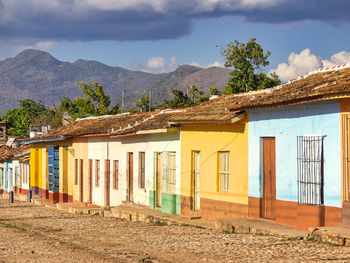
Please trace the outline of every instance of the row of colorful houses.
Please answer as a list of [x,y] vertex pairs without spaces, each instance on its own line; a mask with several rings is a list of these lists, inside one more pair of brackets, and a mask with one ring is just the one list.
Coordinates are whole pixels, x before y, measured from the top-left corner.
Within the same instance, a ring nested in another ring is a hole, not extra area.
[[[350,226],[350,197],[349,193],[350,169],[349,162],[350,144],[349,140],[350,114],[350,70],[349,65],[314,72],[283,85],[265,90],[222,96],[197,106],[185,109],[160,111],[85,118],[51,131],[47,134],[25,140],[24,144],[30,147],[30,188],[34,196],[56,202],[70,202],[105,207],[124,205],[140,206],[193,218],[202,218],[212,220],[219,218],[242,217],[261,218],[303,229],[313,226]],[[26,185],[19,186],[18,192],[28,189]],[[10,191],[9,184],[3,190]]]

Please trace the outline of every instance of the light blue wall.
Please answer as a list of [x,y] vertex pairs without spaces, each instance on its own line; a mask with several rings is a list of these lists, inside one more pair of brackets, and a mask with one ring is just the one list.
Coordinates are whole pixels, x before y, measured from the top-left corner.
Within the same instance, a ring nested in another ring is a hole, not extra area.
[[254,197],[262,197],[262,188],[261,149],[262,137],[275,137],[276,161],[276,197],[279,200],[292,201],[298,202],[297,165],[297,136],[315,135],[326,135],[324,142],[324,197],[325,205],[341,207],[341,168],[340,133],[340,112],[338,100],[331,100],[333,101],[311,103],[272,109],[249,111],[249,196]]

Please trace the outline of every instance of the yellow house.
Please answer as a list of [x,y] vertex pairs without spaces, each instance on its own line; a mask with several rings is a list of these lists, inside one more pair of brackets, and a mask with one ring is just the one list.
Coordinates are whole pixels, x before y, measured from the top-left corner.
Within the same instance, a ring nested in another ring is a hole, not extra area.
[[248,119],[246,113],[242,112],[231,112],[226,108],[233,103],[240,103],[240,101],[249,99],[253,93],[244,93],[246,94],[222,96],[186,110],[186,112],[175,115],[171,121],[181,123],[181,214],[190,217],[199,217],[211,220],[219,218],[240,217],[248,217]]
[[30,187],[34,196],[44,199],[48,199],[52,202],[65,202],[72,201],[73,191],[73,185],[69,178],[73,177],[68,174],[73,171],[72,145],[72,139],[60,138],[52,138],[48,139],[46,135],[44,138],[37,138],[26,142],[31,144],[30,155],[30,165],[31,169],[30,174]]

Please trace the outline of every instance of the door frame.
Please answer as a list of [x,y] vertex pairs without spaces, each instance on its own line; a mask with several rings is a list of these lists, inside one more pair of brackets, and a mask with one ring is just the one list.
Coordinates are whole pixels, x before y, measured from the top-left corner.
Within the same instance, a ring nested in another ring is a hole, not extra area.
[[[195,211],[200,211],[200,189],[199,190],[198,197],[196,194],[196,189],[198,184],[200,188],[200,185],[200,151],[192,151],[192,178],[191,182],[192,194],[192,210]],[[197,153],[199,157],[199,162],[198,164],[196,163],[196,159],[195,157]],[[197,178],[196,170],[197,170],[196,164],[199,166],[198,168],[199,178]],[[199,200],[198,208],[196,204],[196,202],[197,204],[197,197]]]
[[79,162],[79,178],[80,188],[79,186],[80,192],[80,201],[83,202],[84,192],[83,194],[84,190],[84,186],[83,183],[84,185],[83,176],[83,167],[84,163],[83,159],[80,159]]
[[[163,172],[162,153],[160,152],[156,152],[155,155],[155,207],[160,208],[161,208],[162,204],[162,182]],[[158,155],[160,158],[160,163],[159,165]],[[159,177],[160,179],[160,184],[159,182]],[[160,169],[158,169],[159,167],[160,164]],[[159,171],[160,173],[160,178],[159,175]],[[160,185],[160,188],[159,186]]]
[[[276,141],[275,137],[269,136],[271,137],[265,136],[267,137],[261,137],[261,175],[262,173],[261,184],[262,196],[260,204],[260,217],[265,219],[276,220]],[[267,141],[272,141],[271,150],[269,153],[272,155],[270,159],[272,161],[268,164],[267,162],[265,163],[265,157],[264,152],[265,146],[264,142],[269,142]],[[274,170],[269,170],[270,177],[265,172],[265,164],[273,166],[269,168]],[[267,184],[267,179],[269,179],[270,185],[270,190],[268,193]],[[274,180],[271,182],[271,178]],[[271,195],[267,196],[267,193]]]
[[127,201],[129,202],[133,202],[133,166],[134,168],[133,161],[133,152],[127,152]]
[[105,192],[105,206],[108,207],[110,206],[110,160],[105,160]]
[[89,203],[92,204],[93,188],[93,160],[91,159],[89,159]]

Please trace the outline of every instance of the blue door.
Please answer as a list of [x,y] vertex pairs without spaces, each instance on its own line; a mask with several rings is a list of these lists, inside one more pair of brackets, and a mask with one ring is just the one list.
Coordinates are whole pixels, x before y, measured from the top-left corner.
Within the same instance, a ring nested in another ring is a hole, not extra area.
[[49,191],[59,191],[59,147],[57,146],[49,146],[48,149],[48,165],[49,185]]

